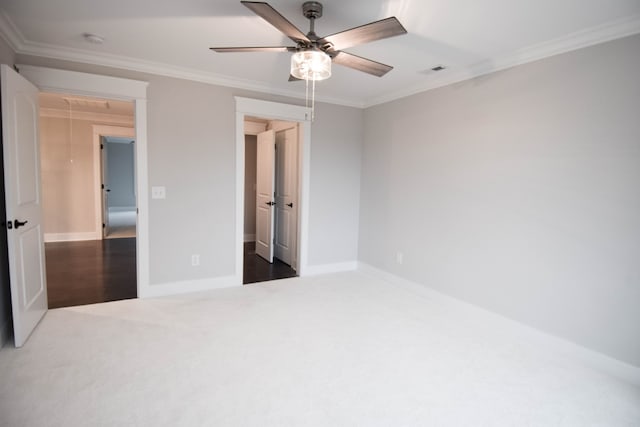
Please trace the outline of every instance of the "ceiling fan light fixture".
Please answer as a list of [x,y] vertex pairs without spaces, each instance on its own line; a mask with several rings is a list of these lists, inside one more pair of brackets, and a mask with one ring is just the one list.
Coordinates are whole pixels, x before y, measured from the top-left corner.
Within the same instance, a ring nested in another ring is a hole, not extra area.
[[293,53],[291,60],[291,68],[290,72],[293,77],[304,80],[318,81],[328,79],[331,75],[331,57],[327,54],[319,50],[303,50]]

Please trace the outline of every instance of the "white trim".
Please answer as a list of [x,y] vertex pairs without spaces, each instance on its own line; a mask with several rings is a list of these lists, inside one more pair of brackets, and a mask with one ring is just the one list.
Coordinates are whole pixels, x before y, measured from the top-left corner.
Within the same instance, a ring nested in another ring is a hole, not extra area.
[[150,285],[143,290],[144,293],[139,295],[140,298],[146,298],[159,297],[206,291],[223,288],[242,286],[241,279],[239,284],[236,276],[227,276],[225,277],[219,277],[195,280],[187,281],[182,281]]
[[98,240],[102,240],[102,233],[99,231],[92,232],[81,232],[59,233],[44,233],[44,242],[58,242],[77,241]]
[[[470,79],[496,71],[578,49],[640,33],[640,15],[633,15],[624,18],[585,29],[562,37],[528,47],[506,56],[495,58],[488,58],[484,63],[468,67],[457,73],[451,70],[442,78],[366,100],[357,101],[340,98],[325,97],[320,94],[316,101],[359,108],[366,108],[429,90]],[[0,34],[17,54],[30,55],[79,62],[136,71],[218,85],[292,97],[298,99],[304,99],[303,91],[275,89],[267,84],[220,75],[214,73],[118,55],[99,53],[48,44],[32,42],[25,39],[11,19],[5,12],[0,11]]]
[[299,187],[298,258],[299,262],[297,272],[301,276],[306,275],[308,252],[308,241],[310,174],[311,126],[308,120],[311,116],[309,108],[294,105],[271,102],[247,98],[235,97],[236,105],[236,231],[235,235],[236,255],[236,265],[235,272],[237,280],[242,284],[243,268],[244,207],[245,139],[244,128],[245,116],[251,116],[269,119],[278,119],[299,122],[303,139],[299,145],[299,156],[301,168],[299,172]]
[[136,162],[136,191],[138,211],[136,228],[137,238],[136,252],[137,274],[137,296],[145,295],[149,283],[149,234],[148,189],[147,138],[147,105],[146,96],[147,82],[61,70],[29,66],[22,66],[20,73],[41,89],[52,92],[92,96],[110,99],[117,99],[134,102]]
[[68,93],[67,85],[73,84],[73,94],[129,101],[136,99],[146,99],[147,82],[79,72],[56,69],[19,64],[17,66],[23,76],[43,91],[58,93]]
[[467,66],[459,70],[450,69],[437,77],[418,85],[389,93],[378,97],[372,98],[363,103],[363,109],[427,91],[472,79],[481,76],[546,58],[640,33],[640,15],[634,15],[566,35],[562,37],[521,49],[501,57],[489,58],[479,63]]
[[135,128],[103,125],[92,125],[93,138],[92,139],[93,166],[94,176],[94,201],[95,223],[95,233],[100,236],[96,239],[103,239],[102,224],[104,223],[102,201],[102,193],[101,189],[102,177],[102,167],[100,155],[100,136],[110,136],[135,137]]
[[466,318],[477,318],[484,322],[495,324],[497,329],[514,337],[523,338],[536,346],[546,351],[564,356],[578,364],[582,364],[601,371],[636,385],[640,385],[640,368],[626,363],[601,353],[579,345],[559,337],[534,328],[477,306],[443,294],[425,285],[408,280],[360,261],[357,269],[362,273],[380,279],[420,294],[432,300],[436,300],[438,304],[455,310]]
[[132,127],[134,126],[134,116],[101,113],[80,111],[75,111],[71,114],[68,110],[64,110],[55,108],[39,108],[40,117],[49,118],[54,118],[67,119],[72,118],[75,120],[79,120],[99,122],[107,122],[111,124]]
[[358,261],[352,261],[348,262],[344,262],[338,263],[307,266],[307,269],[305,271],[305,276],[306,276],[335,273],[341,272],[352,271],[356,270],[358,267]]
[[256,238],[256,235],[254,234],[244,234],[244,242],[254,242]]
[[137,207],[133,206],[113,206],[108,208],[108,212],[128,212],[135,211]]

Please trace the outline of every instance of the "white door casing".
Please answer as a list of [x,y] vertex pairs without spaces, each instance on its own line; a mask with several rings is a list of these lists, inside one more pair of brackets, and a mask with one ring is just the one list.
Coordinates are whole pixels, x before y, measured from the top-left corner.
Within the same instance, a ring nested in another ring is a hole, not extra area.
[[256,178],[256,254],[272,263],[274,252],[273,240],[274,230],[274,209],[275,167],[275,132],[272,130],[268,130],[257,135],[257,155]]
[[15,346],[21,347],[47,311],[48,307],[47,297],[40,183],[40,170],[38,89],[4,63],[1,67],[3,144],[8,250],[12,309]]
[[[94,195],[95,217],[96,222],[95,229],[96,239],[104,238],[105,235],[102,226],[104,217],[108,220],[104,206],[107,206],[103,200],[103,191],[101,187],[103,182],[102,150],[100,148],[103,136],[128,137],[135,139],[136,133],[136,128],[106,125],[92,125],[93,139],[92,147],[93,151],[94,186],[95,190]],[[134,150],[134,163],[136,166],[134,172],[134,176],[136,199],[138,203],[137,193],[138,189],[137,179],[138,169],[137,161],[138,161],[136,150]],[[138,224],[136,224],[136,233],[138,236]],[[139,218],[137,215],[136,219],[138,222]]]
[[[136,253],[137,271],[137,293],[140,298],[175,293],[170,290],[165,293],[157,291],[150,285],[149,276],[149,232],[148,209],[149,203],[148,196],[147,151],[147,104],[146,95],[148,83],[129,79],[26,65],[18,65],[21,74],[25,76],[39,88],[44,91],[75,94],[85,96],[133,101],[135,110],[135,129],[137,202],[138,212],[136,229],[137,235]],[[100,197],[96,197],[99,203]]]
[[311,195],[310,184],[311,157],[310,152],[312,138],[310,122],[311,112],[309,108],[297,105],[285,104],[261,100],[241,97],[234,97],[236,104],[236,192],[235,251],[236,255],[235,278],[237,285],[242,286],[243,268],[244,234],[244,193],[245,163],[245,121],[247,117],[259,117],[268,119],[289,121],[299,123],[298,155],[298,245],[296,249],[297,271],[298,275],[305,276],[308,270],[309,248],[309,203]]
[[110,188],[108,186],[108,147],[104,137],[100,137],[101,177],[102,220],[102,239],[106,238],[110,234],[109,225],[109,213],[108,208],[109,204],[108,201]]
[[275,256],[282,261],[296,269],[295,260],[297,233],[297,184],[298,178],[297,169],[297,141],[298,133],[296,124],[293,128],[281,131],[276,134],[276,170],[275,207],[276,211],[275,240]]

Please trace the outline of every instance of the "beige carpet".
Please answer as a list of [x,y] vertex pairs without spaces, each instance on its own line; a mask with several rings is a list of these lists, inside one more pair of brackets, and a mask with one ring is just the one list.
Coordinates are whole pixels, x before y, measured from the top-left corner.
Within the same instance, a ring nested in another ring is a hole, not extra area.
[[0,353],[0,426],[521,426],[640,426],[640,389],[575,362],[559,354],[545,352],[528,339],[527,328],[516,334],[472,312],[452,310],[420,293],[354,272],[307,278],[297,278],[220,290],[198,295],[142,300],[131,300],[50,311],[23,349],[4,348]]

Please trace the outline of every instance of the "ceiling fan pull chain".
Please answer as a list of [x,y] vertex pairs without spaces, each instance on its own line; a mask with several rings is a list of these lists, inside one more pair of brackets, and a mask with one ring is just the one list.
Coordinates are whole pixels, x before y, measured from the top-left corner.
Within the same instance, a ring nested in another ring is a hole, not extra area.
[[311,121],[313,122],[315,118],[315,89],[316,81],[314,78],[312,81],[312,92],[311,111]]

